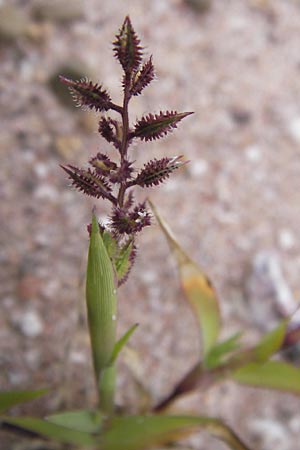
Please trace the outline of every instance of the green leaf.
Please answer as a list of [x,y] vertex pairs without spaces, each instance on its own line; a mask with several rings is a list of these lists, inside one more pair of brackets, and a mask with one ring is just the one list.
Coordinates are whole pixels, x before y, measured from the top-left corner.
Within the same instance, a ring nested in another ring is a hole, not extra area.
[[210,369],[217,367],[223,364],[224,360],[223,360],[226,355],[240,348],[240,343],[238,342],[242,334],[241,332],[235,334],[226,340],[220,343],[215,345],[210,351],[204,361],[206,367]]
[[91,435],[91,434],[76,430],[72,430],[66,427],[40,419],[29,417],[5,417],[1,419],[3,423],[15,426],[20,428],[24,430],[32,432],[43,437],[52,439],[55,441],[69,444],[86,445],[94,445],[97,443],[97,439]]
[[239,352],[231,357],[227,362],[227,366],[228,370],[233,371],[246,365],[250,363],[256,363],[261,364],[265,362],[269,359],[277,352],[281,349],[283,343],[285,338],[287,326],[290,319],[285,319],[276,328],[265,334],[257,345],[251,348],[246,349]]
[[46,389],[39,389],[41,390],[31,391],[1,391],[0,394],[0,412],[3,412],[8,409],[16,405],[29,401],[33,400],[43,395],[47,394],[48,390]]
[[68,428],[88,433],[95,433],[100,431],[100,428],[103,417],[99,411],[80,410],[76,411],[70,411],[56,414],[48,416],[46,419],[48,422],[62,426]]
[[114,282],[114,278],[113,267],[100,234],[96,217],[93,214],[92,227],[88,258],[86,289],[86,296],[89,328],[91,341],[94,367],[97,383],[99,383],[101,369],[109,365],[110,358],[114,348],[116,332],[116,288]]
[[121,351],[127,343],[131,336],[134,332],[138,326],[138,324],[135,324],[131,327],[130,327],[128,331],[119,339],[115,345],[111,358],[110,363],[112,365],[114,364],[117,358]]
[[204,429],[211,434],[227,443],[232,450],[250,450],[235,434],[230,428],[223,424],[220,420],[206,417],[196,416],[171,416],[157,415],[155,416],[133,416],[113,418],[110,423],[109,428],[104,431],[101,441],[101,450],[142,450],[154,446],[169,443],[195,431],[200,428]]
[[279,361],[269,361],[263,364],[257,363],[251,363],[244,366],[233,373],[232,378],[240,383],[254,386],[280,390],[300,394],[300,368],[297,368],[287,363]]
[[284,320],[280,325],[273,330],[263,336],[263,337],[259,343],[254,349],[255,353],[255,357],[256,361],[261,362],[267,361],[272,355],[279,351],[283,343],[285,336],[287,327],[289,320]]
[[149,202],[152,210],[160,226],[166,237],[172,252],[177,262],[179,270],[181,283],[185,296],[193,310],[197,319],[202,339],[204,356],[206,356],[215,344],[218,338],[221,326],[221,320],[219,306],[215,291],[210,281],[197,264],[193,262],[190,258],[182,249],[173,235],[166,222],[161,218],[153,204]]

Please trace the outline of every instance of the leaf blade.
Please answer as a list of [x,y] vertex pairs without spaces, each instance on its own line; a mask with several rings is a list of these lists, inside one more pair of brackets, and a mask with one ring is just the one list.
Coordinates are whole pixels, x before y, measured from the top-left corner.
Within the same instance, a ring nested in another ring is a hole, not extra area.
[[69,411],[62,413],[53,414],[46,417],[46,420],[51,423],[71,429],[88,433],[94,433],[99,432],[101,423],[103,417],[99,411],[85,410],[79,410],[77,411]]
[[279,361],[269,361],[263,364],[257,363],[250,363],[235,371],[231,376],[234,380],[242,384],[251,385],[255,387],[260,387],[291,392],[296,394],[300,394],[300,368],[297,368],[287,363]]
[[202,428],[206,430],[211,434],[227,443],[232,450],[250,450],[236,435],[231,429],[218,419],[198,416],[171,416],[157,415],[155,416],[131,416],[114,418],[111,423],[110,427],[105,431],[101,441],[101,447],[104,450],[120,450],[126,448],[126,450],[139,450],[148,448],[157,445],[167,443],[191,433],[198,428]]
[[41,436],[55,440],[55,441],[69,444],[86,445],[88,446],[97,444],[97,439],[91,435],[91,434],[76,430],[72,430],[70,429],[44,420],[31,417],[5,417],[1,419],[3,423],[18,427],[22,429],[36,434]]
[[8,409],[21,403],[22,403],[33,400],[39,397],[48,393],[48,389],[39,389],[41,390],[31,391],[6,391],[0,392],[0,411],[1,413]]
[[125,333],[116,343],[113,351],[112,354],[110,362],[111,365],[114,364],[121,351],[127,343],[139,324],[137,323],[136,323],[128,329]]
[[168,225],[162,218],[153,204],[149,201],[152,210],[168,242],[179,269],[180,279],[185,296],[193,310],[195,314],[198,324],[202,339],[204,356],[206,356],[211,349],[215,344],[218,338],[221,326],[221,318],[218,300],[214,289],[210,281],[197,264],[192,261],[189,257],[182,249],[176,240]]
[[226,339],[218,344],[214,345],[207,355],[204,362],[206,367],[210,369],[217,367],[223,363],[223,357],[227,354],[232,352],[240,348],[240,344],[238,341],[243,333],[239,332]]
[[260,341],[254,349],[255,353],[255,359],[262,362],[267,360],[281,348],[284,341],[289,320],[290,319],[285,319],[274,329],[264,335]]

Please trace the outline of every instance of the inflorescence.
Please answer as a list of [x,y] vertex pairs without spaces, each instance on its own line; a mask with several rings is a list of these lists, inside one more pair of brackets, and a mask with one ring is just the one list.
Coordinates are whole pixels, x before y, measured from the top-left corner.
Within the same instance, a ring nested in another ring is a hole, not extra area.
[[129,157],[128,152],[130,146],[134,140],[149,141],[161,138],[176,128],[179,121],[191,114],[191,112],[179,113],[175,111],[162,111],[158,114],[149,114],[144,116],[131,127],[129,123],[128,105],[131,98],[140,95],[145,87],[149,85],[156,75],[151,55],[147,61],[143,62],[143,49],[140,44],[140,40],[133,28],[129,17],[127,16],[113,43],[114,54],[121,65],[123,70],[122,84],[123,88],[123,102],[122,106],[113,103],[109,93],[100,85],[87,80],[74,81],[61,76],[60,80],[68,86],[75,100],[79,106],[102,113],[114,111],[121,116],[121,120],[117,120],[107,115],[103,115],[100,119],[98,131],[103,138],[117,149],[119,154],[119,161],[114,161],[106,154],[100,152],[89,160],[89,166],[86,170],[72,165],[61,166],[68,175],[76,189],[90,196],[107,200],[112,204],[112,209],[109,224],[105,227],[99,223],[100,230],[110,242],[114,242],[114,253],[110,255],[114,265],[118,260],[117,256],[130,250],[130,265],[122,278],[121,283],[126,279],[136,253],[135,236],[146,226],[150,225],[151,218],[145,202],[135,204],[132,190],[136,185],[144,188],[158,185],[163,182],[177,169],[185,164],[182,156],[168,157],[147,161],[142,169],[136,169]]

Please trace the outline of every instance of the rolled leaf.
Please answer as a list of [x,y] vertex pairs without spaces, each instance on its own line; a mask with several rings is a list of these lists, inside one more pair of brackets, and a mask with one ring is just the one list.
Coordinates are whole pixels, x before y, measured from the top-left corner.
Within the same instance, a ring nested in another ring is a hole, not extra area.
[[203,429],[223,441],[233,450],[250,450],[236,435],[231,429],[218,419],[198,416],[171,416],[157,415],[155,416],[133,416],[113,418],[110,423],[110,425],[104,432],[102,436],[100,445],[102,450],[141,450],[150,448],[156,446],[166,444],[178,439],[183,438],[199,429]]
[[0,391],[0,413],[1,413],[10,408],[19,404],[33,400],[47,394],[48,390],[46,389],[42,389],[34,391]]
[[219,335],[221,324],[221,320],[219,306],[215,291],[210,281],[197,264],[193,262],[180,246],[165,221],[161,218],[153,204],[149,202],[153,212],[157,219],[160,226],[166,237],[178,265],[180,275],[180,279],[185,296],[194,312],[199,326],[199,330],[202,338],[202,344],[205,357],[215,344]]
[[269,361],[263,364],[257,363],[250,363],[242,367],[233,373],[231,377],[236,381],[240,383],[254,386],[279,390],[294,393],[300,395],[300,369],[290,364],[279,361]]
[[116,289],[114,281],[114,276],[112,264],[100,234],[97,219],[93,214],[87,269],[86,292],[86,297],[89,329],[92,349],[94,367],[97,383],[99,383],[101,370],[109,365],[115,343],[116,331]]
[[175,111],[170,111],[162,112],[162,111],[158,114],[149,114],[141,119],[136,123],[135,128],[133,132],[131,137],[140,138],[141,140],[150,141],[158,139],[162,137],[177,128],[177,124],[183,119],[189,115],[194,114],[191,112],[178,113]]

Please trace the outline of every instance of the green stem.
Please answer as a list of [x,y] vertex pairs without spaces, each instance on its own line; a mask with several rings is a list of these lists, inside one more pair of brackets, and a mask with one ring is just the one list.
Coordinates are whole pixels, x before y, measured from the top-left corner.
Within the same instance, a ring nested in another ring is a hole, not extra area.
[[115,366],[110,366],[102,370],[101,377],[99,384],[99,393],[101,401],[101,410],[106,412],[108,414],[112,414],[114,409],[115,386],[116,384],[116,371]]

